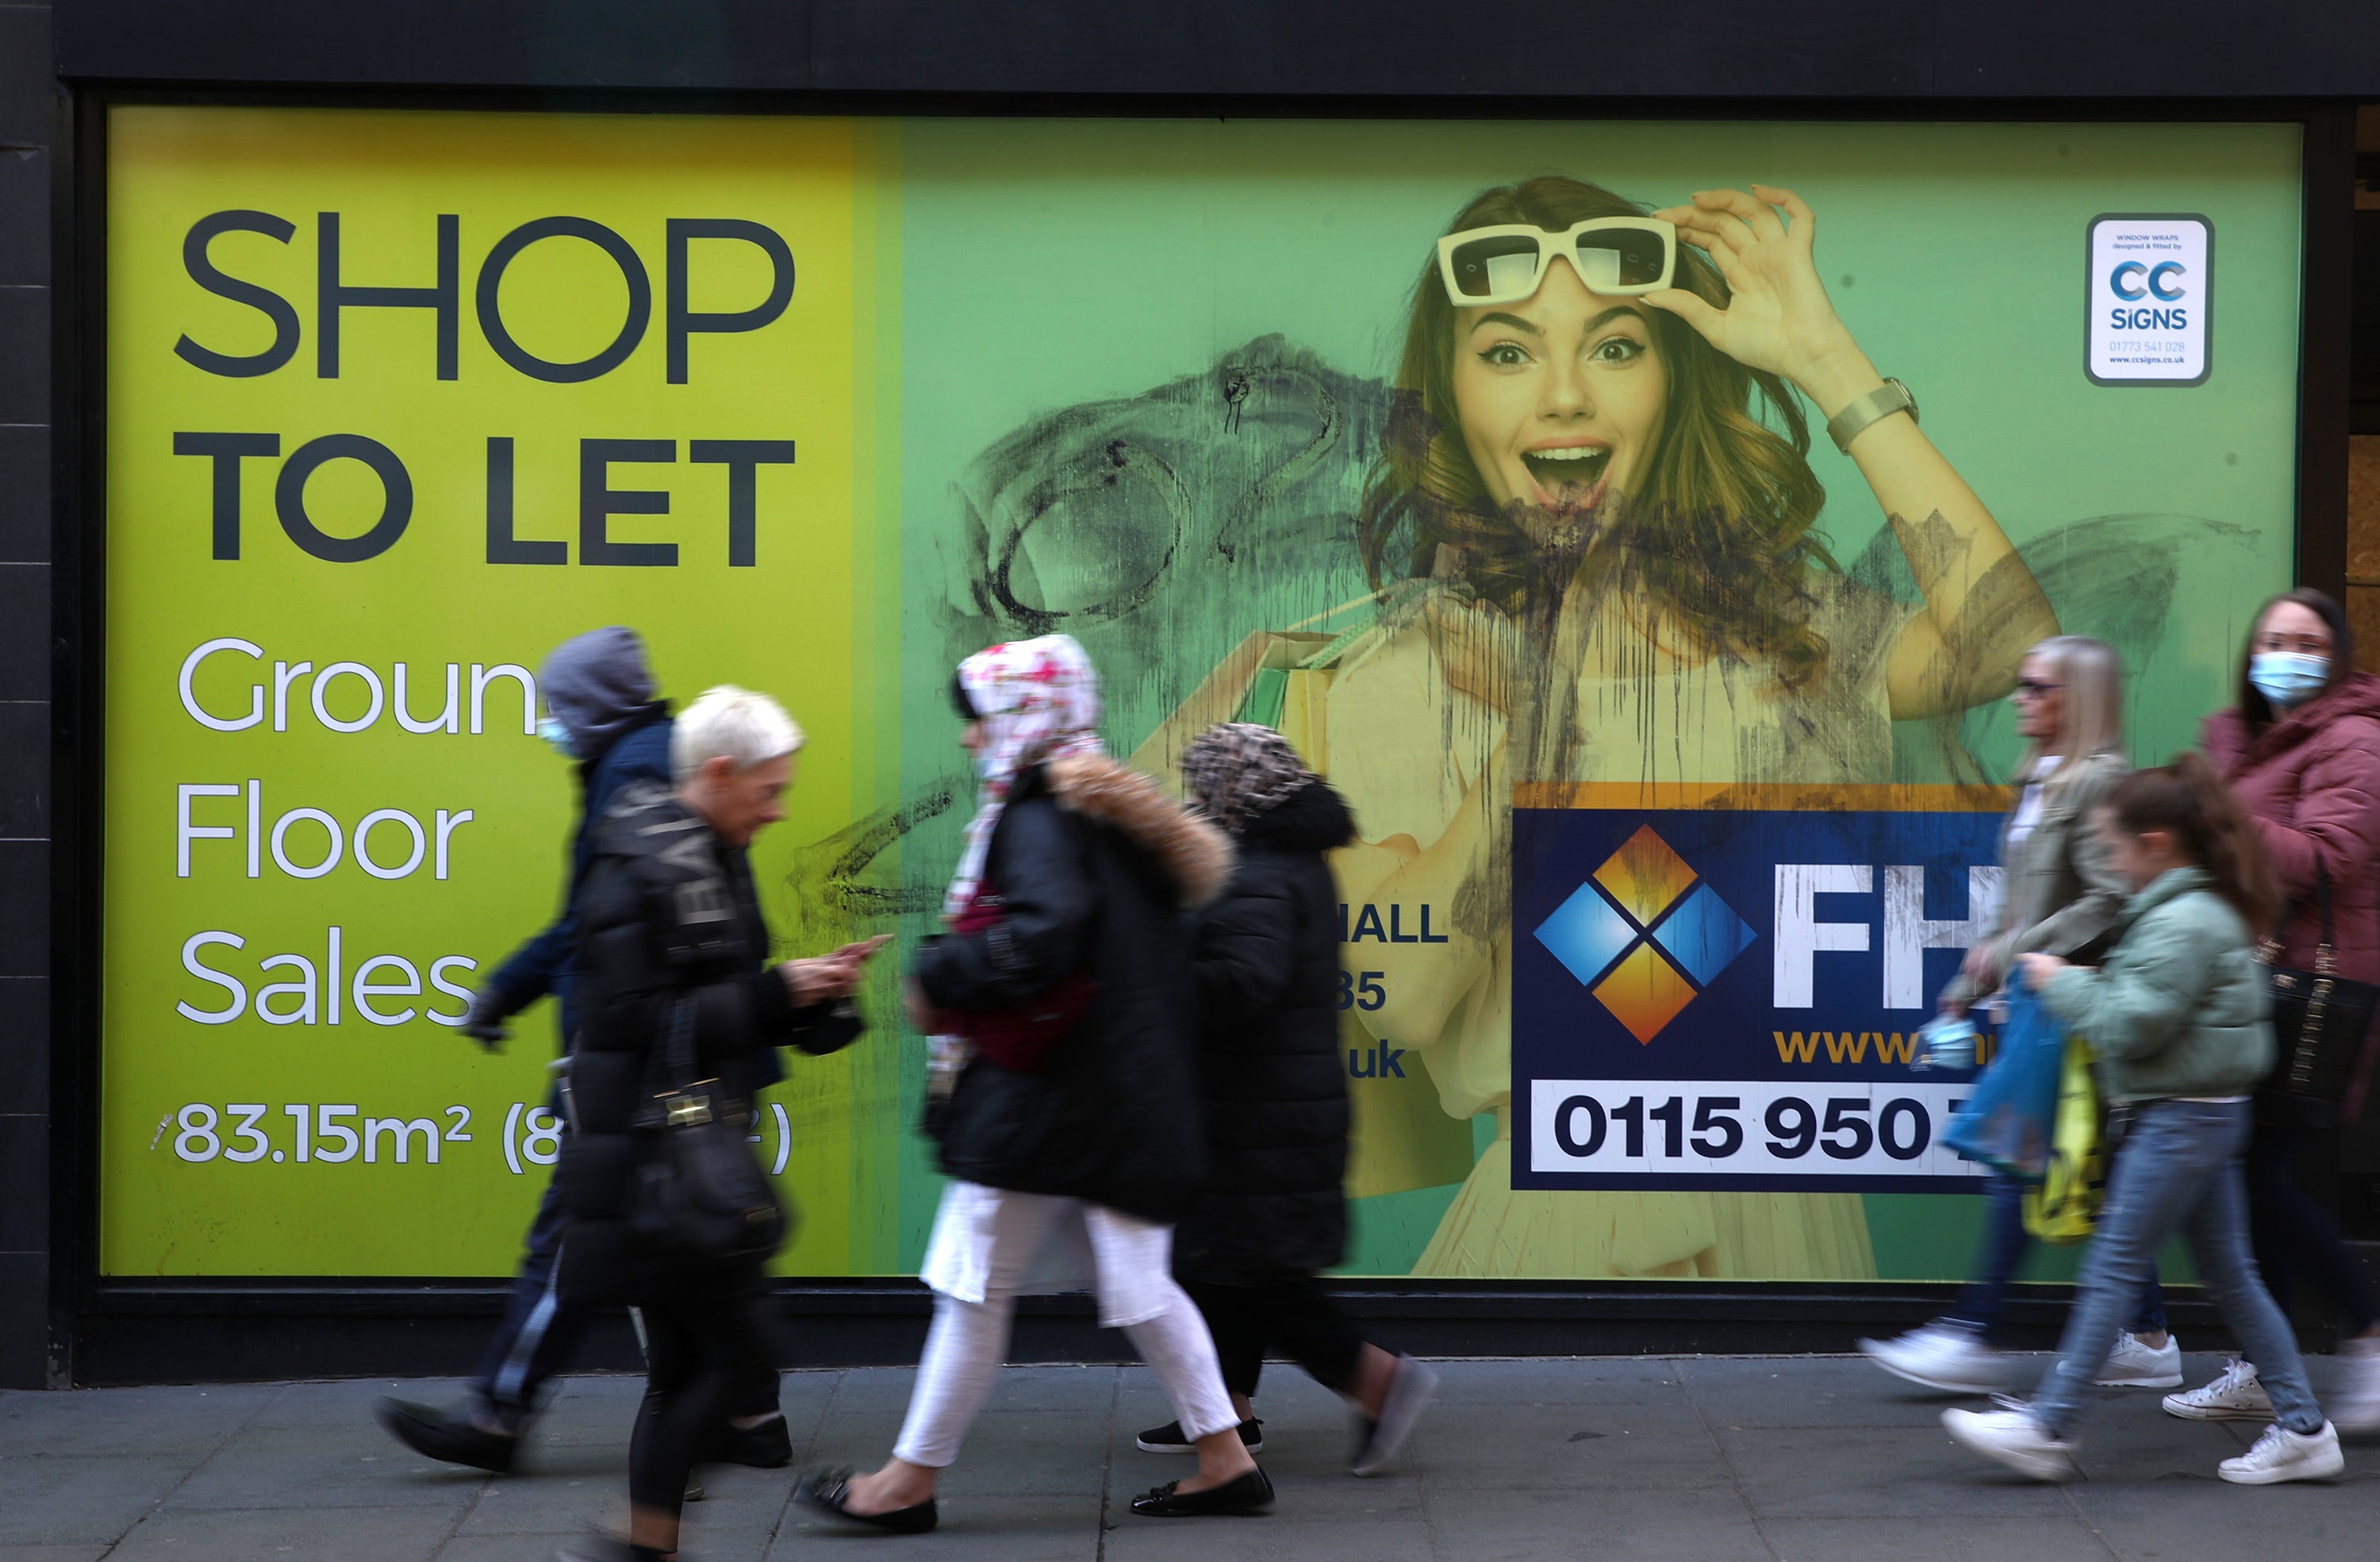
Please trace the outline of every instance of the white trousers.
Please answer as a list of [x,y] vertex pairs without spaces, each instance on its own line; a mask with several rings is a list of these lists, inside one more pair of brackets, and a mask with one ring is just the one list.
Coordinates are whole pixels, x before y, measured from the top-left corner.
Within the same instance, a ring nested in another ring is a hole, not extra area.
[[913,1464],[939,1469],[953,1464],[1007,1353],[1015,1296],[1038,1290],[1069,1288],[1063,1280],[1049,1284],[1051,1258],[1087,1258],[1103,1325],[1121,1327],[1169,1391],[1184,1435],[1193,1440],[1237,1426],[1204,1319],[1170,1275],[1172,1229],[1077,1200],[953,1183],[946,1188],[921,1277],[937,1291],[934,1316],[894,1456]]

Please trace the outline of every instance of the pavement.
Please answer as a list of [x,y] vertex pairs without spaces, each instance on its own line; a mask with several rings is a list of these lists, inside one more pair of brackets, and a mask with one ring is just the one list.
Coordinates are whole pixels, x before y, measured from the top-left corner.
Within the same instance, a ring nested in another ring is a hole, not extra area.
[[[709,1501],[688,1508],[686,1562],[965,1557],[969,1562],[1271,1558],[1313,1562],[1625,1557],[1651,1562],[1908,1562],[1944,1557],[2010,1562],[2252,1557],[2268,1543],[2297,1562],[2380,1555],[2380,1443],[2350,1447],[2346,1477],[2332,1483],[2246,1489],[2217,1481],[2215,1464],[2252,1441],[2257,1426],[2180,1423],[2160,1413],[2155,1391],[2109,1392],[2083,1433],[2085,1481],[2059,1487],[2024,1483],[1950,1445],[1936,1419],[1948,1400],[1891,1379],[1856,1357],[1467,1360],[1443,1363],[1444,1386],[1395,1471],[1367,1481],[1344,1473],[1350,1429],[1336,1399],[1288,1367],[1269,1369],[1260,1403],[1279,1508],[1258,1520],[1148,1520],[1128,1512],[1131,1495],[1189,1471],[1189,1461],[1138,1453],[1132,1435],[1172,1416],[1156,1380],[1138,1365],[1011,1367],[942,1490],[942,1528],[924,1538],[852,1533],[789,1503],[795,1472],[814,1462],[873,1463],[890,1448],[914,1373],[887,1368],[788,1373],[783,1399],[799,1452],[793,1471],[709,1471]],[[456,1383],[361,1381],[0,1393],[0,1562],[543,1561],[557,1544],[624,1511],[625,1442],[640,1384],[624,1376],[567,1379],[513,1476],[494,1479],[423,1461],[382,1434],[369,1415],[381,1394],[449,1401]],[[2192,1356],[2190,1382],[2211,1378],[2221,1358]],[[2314,1360],[2318,1391],[2334,1363]]]

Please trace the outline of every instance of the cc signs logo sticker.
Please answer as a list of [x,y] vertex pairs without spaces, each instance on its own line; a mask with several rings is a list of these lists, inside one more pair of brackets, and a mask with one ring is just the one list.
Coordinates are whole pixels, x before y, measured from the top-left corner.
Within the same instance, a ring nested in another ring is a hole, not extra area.
[[2109,215],[2095,218],[2088,227],[2086,374],[2099,385],[2196,385],[2205,381],[2210,369],[2209,338],[2213,249],[2212,224],[2203,215]]

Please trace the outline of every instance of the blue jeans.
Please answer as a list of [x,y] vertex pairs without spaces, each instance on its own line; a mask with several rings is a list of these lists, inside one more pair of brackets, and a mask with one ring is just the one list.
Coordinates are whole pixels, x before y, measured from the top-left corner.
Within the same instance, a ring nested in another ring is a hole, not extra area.
[[2092,1246],[2079,1277],[2079,1292],[2055,1362],[2036,1387],[2031,1412],[2054,1436],[2070,1432],[2129,1310],[2154,1268],[2154,1254],[2174,1230],[2187,1231],[2204,1285],[2257,1369],[2279,1424],[2300,1434],[2318,1431],[2325,1420],[2310,1389],[2292,1332],[2258,1277],[2250,1245],[2242,1157],[2252,1126],[2251,1104],[2157,1100],[2143,1105],[2118,1153]]
[[586,1308],[565,1302],[561,1281],[565,1223],[557,1183],[550,1180],[526,1240],[526,1250],[499,1327],[487,1347],[469,1387],[504,1419],[516,1424],[537,1410],[544,1383],[568,1358],[585,1327]]
[[[1987,1336],[1996,1328],[2005,1305],[2010,1285],[2033,1241],[2022,1219],[2023,1186],[2012,1178],[1996,1171],[1985,1181],[1985,1216],[1975,1278],[1964,1289],[1945,1319],[1968,1325]],[[2135,1334],[2164,1332],[2168,1326],[2160,1285],[2153,1265],[2130,1326]]]

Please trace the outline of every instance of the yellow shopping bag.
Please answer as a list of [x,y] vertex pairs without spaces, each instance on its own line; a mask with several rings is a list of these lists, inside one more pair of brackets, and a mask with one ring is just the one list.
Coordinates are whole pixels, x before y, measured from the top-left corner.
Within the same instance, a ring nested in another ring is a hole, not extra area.
[[2094,1055],[2086,1040],[2070,1036],[2065,1046],[2059,1092],[2045,1177],[2041,1183],[2025,1190],[2022,1214],[2026,1230],[2043,1241],[2061,1245],[2076,1243],[2091,1236],[2105,1196],[2108,1168],[2104,1131],[2105,1112],[2094,1068]]

